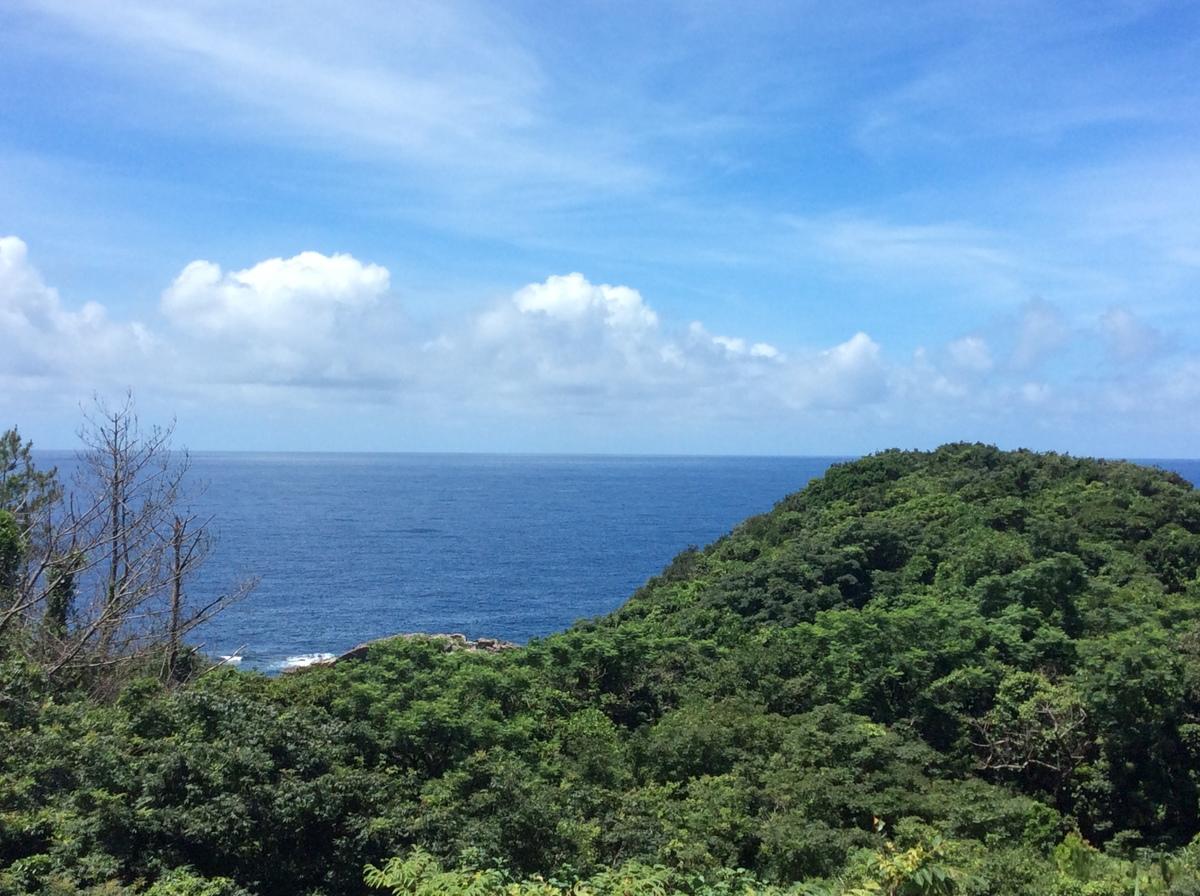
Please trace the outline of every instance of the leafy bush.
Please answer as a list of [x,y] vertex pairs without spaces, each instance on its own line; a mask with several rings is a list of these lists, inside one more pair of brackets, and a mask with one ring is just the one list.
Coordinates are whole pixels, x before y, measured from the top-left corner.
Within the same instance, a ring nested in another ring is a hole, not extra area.
[[612,615],[498,655],[451,650],[438,639],[399,639],[372,647],[366,659],[275,678],[218,669],[177,690],[132,679],[107,702],[49,681],[9,642],[0,667],[0,893],[362,893],[367,883],[399,893],[751,893],[1174,894],[1197,893],[1200,819],[1200,593],[1195,551],[1200,532],[1200,496],[1177,476],[1132,465],[952,444],[932,453],[888,452],[844,465],[703,550],[688,550]]

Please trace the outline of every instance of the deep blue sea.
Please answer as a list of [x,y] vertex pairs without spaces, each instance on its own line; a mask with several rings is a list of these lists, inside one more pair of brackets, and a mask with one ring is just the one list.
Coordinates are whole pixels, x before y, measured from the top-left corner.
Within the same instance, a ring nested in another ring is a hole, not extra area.
[[[705,546],[747,516],[764,511],[824,472],[837,458],[534,456],[383,454],[193,453],[190,481],[205,488],[192,502],[201,513],[213,515],[218,542],[190,590],[195,598],[245,576],[257,576],[260,584],[250,596],[209,623],[195,638],[212,656],[240,653],[243,667],[275,671],[346,650],[365,640],[404,631],[452,632],[522,641],[562,629],[576,620],[612,611],[687,545]],[[1195,482],[1200,482],[1200,461],[1155,461]],[[46,452],[45,461],[69,469],[71,456]]]

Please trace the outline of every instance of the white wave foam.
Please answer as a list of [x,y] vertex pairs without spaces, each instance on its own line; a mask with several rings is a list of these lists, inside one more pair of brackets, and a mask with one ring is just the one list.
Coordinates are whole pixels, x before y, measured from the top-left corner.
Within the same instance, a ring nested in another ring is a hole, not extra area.
[[290,656],[283,660],[279,667],[282,669],[290,669],[301,668],[329,661],[334,659],[336,655],[332,653],[323,652]]
[[238,665],[242,663],[243,657],[239,655],[222,655],[217,658],[224,664],[231,665]]

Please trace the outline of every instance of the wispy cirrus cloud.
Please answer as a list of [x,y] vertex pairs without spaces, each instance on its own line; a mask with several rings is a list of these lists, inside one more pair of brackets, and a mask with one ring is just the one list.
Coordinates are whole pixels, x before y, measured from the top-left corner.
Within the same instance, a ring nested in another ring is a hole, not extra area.
[[[22,0],[28,8],[87,40],[85,53],[100,45],[116,52],[105,56],[131,72],[156,71],[152,89],[174,93],[204,107],[201,129],[221,129],[268,143],[292,145],[303,142],[345,158],[401,161],[430,173],[450,176],[457,188],[494,189],[514,182],[553,184],[578,190],[609,188],[645,181],[648,171],[620,153],[617,133],[592,124],[561,132],[549,114],[548,78],[535,55],[525,48],[515,23],[496,8],[481,3],[417,1],[401,8],[386,4],[297,3],[280,16],[278,8],[225,2],[186,2],[166,5],[135,0],[115,6],[59,0]],[[141,126],[188,128],[189,118],[154,113]]]
[[1196,23],[1195,11],[1183,5],[1149,0],[1145,2],[1095,4],[1085,16],[1062,4],[1020,2],[996,6],[936,3],[925,4],[927,26],[924,52],[907,57],[911,64],[892,84],[863,98],[856,142],[870,154],[889,155],[915,151],[942,153],[990,143],[993,152],[1003,143],[1051,147],[1073,135],[1108,128],[1150,127],[1171,123],[1200,97],[1200,92],[1187,73],[1190,48],[1129,42],[1124,36],[1162,15],[1178,15],[1182,29]]
[[[270,403],[335,414],[343,405],[415,401],[461,419],[464,430],[492,409],[529,416],[625,420],[739,420],[732,433],[819,421],[872,446],[941,419],[946,437],[985,435],[996,420],[1057,419],[1064,437],[1105,428],[1118,396],[1144,391],[1184,421],[1197,417],[1181,375],[1200,347],[1197,87],[1189,80],[1200,7],[1156,0],[1100,0],[1087,13],[1041,0],[986,5],[930,0],[891,9],[857,0],[824,11],[804,5],[499,6],[466,0],[395,5],[301,0],[286,9],[210,0],[171,3],[14,0],[0,33],[0,229],[27,237],[47,275],[37,289],[6,287],[7,328],[25,371],[71,371],[76,383],[136,378],[202,396],[270,395]],[[91,330],[123,360],[78,348]]]

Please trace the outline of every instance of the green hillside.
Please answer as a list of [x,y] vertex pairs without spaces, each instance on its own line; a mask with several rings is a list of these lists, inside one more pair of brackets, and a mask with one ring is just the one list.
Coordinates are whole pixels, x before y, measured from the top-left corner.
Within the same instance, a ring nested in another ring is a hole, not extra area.
[[841,466],[703,550],[686,550],[615,613],[509,652],[466,652],[441,639],[399,639],[371,647],[365,657],[274,679],[217,669],[169,690],[152,678],[133,680],[112,700],[87,697],[86,682],[50,682],[17,641],[0,646],[0,893],[337,894],[364,892],[368,883],[401,893],[744,893],[1198,894],[1200,886],[1200,494],[1175,474],[1127,464],[958,444],[927,453],[890,451]]

